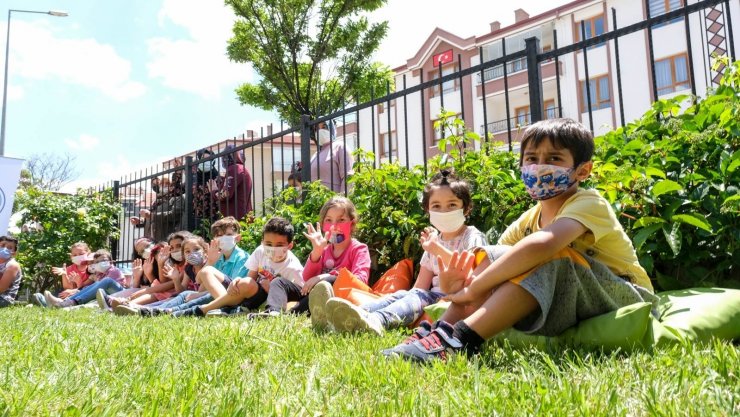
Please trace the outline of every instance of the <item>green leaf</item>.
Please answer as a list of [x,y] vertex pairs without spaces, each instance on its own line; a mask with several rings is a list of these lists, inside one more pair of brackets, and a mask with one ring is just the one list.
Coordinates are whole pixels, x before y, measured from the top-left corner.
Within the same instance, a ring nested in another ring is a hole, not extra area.
[[679,214],[671,217],[672,221],[677,222],[685,223],[707,231],[708,232],[712,233],[712,229],[711,226],[704,218],[697,214]]
[[663,225],[662,229],[667,242],[673,253],[674,257],[676,257],[679,255],[682,245],[681,235],[680,228],[680,223],[675,222],[670,229],[667,225]]
[[660,177],[666,180],[666,176],[665,172],[657,168],[653,167],[647,167],[645,171],[645,175],[652,177]]
[[633,243],[636,249],[637,250],[641,250],[640,249],[649,237],[650,238],[657,230],[661,229],[661,224],[653,224],[646,227],[639,231],[633,238]]
[[683,187],[674,181],[670,180],[663,180],[656,182],[651,191],[652,196],[656,198],[664,194],[676,191],[680,191],[683,190]]
[[657,217],[646,216],[639,219],[634,223],[633,228],[637,229],[638,228],[644,227],[649,225],[656,224],[666,223],[666,219],[665,221],[664,219]]

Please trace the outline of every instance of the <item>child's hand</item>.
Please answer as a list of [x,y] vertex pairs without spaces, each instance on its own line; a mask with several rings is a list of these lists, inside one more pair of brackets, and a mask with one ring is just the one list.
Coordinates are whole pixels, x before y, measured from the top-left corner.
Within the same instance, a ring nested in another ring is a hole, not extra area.
[[144,218],[147,218],[151,216],[151,211],[147,209],[140,209],[140,216]]
[[185,301],[191,301],[203,295],[202,293],[197,292],[195,293],[188,294],[185,298]]
[[62,265],[64,266],[62,267],[52,267],[51,271],[52,271],[53,274],[60,276],[66,275],[66,263]]
[[448,294],[442,299],[458,304],[470,304],[480,299],[482,295],[475,287],[472,274],[475,257],[471,252],[455,252],[452,256],[449,266],[445,267],[442,261],[438,257],[438,264],[440,271],[440,286],[443,292]]
[[320,275],[312,278],[305,282],[301,290],[301,295],[305,296],[309,294],[312,289],[317,283],[321,281],[321,277]]
[[434,250],[439,243],[439,232],[435,228],[431,227],[426,227],[422,232],[420,236],[420,242],[423,249],[431,254],[434,254]]
[[227,289],[227,294],[234,296],[239,296],[240,291],[239,290],[238,284],[242,278],[235,278],[229,285]]
[[182,275],[179,269],[175,268],[171,265],[169,264],[165,264],[163,268],[163,272],[164,276],[170,279],[170,280],[180,282],[181,276]]
[[218,190],[218,185],[215,179],[209,179],[207,183],[207,188],[209,192],[213,192]]
[[475,258],[472,253],[465,251],[463,252],[454,252],[448,266],[445,266],[441,258],[437,258],[438,268],[439,266],[440,289],[447,294],[453,294],[463,289],[472,277],[473,265]]
[[73,282],[79,288],[80,288],[83,281],[80,275],[76,272],[71,272],[68,276],[69,281]]
[[318,260],[326,247],[328,246],[330,233],[329,231],[322,235],[321,228],[319,223],[316,224],[316,229],[311,223],[306,223],[307,232],[303,232],[304,236],[311,242],[313,248],[311,256],[312,260]]
[[157,256],[157,263],[161,265],[166,261],[170,254],[170,249],[169,245],[165,245],[158,251]]
[[144,260],[142,268],[143,271],[145,276],[151,281],[153,281],[153,271],[154,259],[153,257],[149,257],[149,259]]
[[129,219],[130,223],[135,226],[140,224],[143,221],[138,217],[133,217]]
[[207,265],[213,266],[219,259],[221,255],[221,251],[219,247],[219,240],[215,238],[211,240],[207,253]]

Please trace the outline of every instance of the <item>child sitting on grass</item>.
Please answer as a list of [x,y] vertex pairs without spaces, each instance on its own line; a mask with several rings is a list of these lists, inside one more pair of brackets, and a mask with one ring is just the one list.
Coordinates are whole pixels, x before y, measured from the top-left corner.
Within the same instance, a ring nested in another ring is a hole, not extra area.
[[[250,310],[258,309],[267,299],[268,303],[268,312],[278,313],[284,308],[288,301],[289,293],[295,300],[300,293],[300,287],[297,283],[302,284],[302,275],[303,267],[300,262],[291,251],[294,232],[293,226],[285,219],[276,217],[269,220],[264,226],[262,244],[252,254],[247,261],[246,265],[249,271],[246,277],[236,277],[229,286],[226,293],[207,304],[176,312],[174,316],[204,316],[211,311],[228,307],[238,307]],[[290,293],[286,292],[283,288],[290,288]]]
[[[80,241],[71,245],[69,256],[72,263],[68,267],[66,263],[61,267],[52,267],[51,272],[61,278],[62,291],[57,294],[59,298],[64,299],[77,293],[88,280],[88,272],[87,267],[91,259],[91,255],[89,247],[85,242]],[[31,297],[29,301],[33,304],[44,307],[48,306],[43,293],[34,293]]]
[[437,260],[439,256],[448,263],[453,251],[462,250],[469,250],[487,245],[485,237],[476,227],[465,225],[466,218],[472,210],[473,205],[470,186],[467,182],[458,178],[450,170],[444,170],[434,176],[424,188],[422,202],[423,210],[429,214],[433,228],[428,227],[421,234],[421,244],[425,251],[420,262],[421,267],[414,286],[410,291],[402,290],[358,307],[343,298],[330,298],[327,304],[328,319],[335,329],[342,332],[361,331],[372,331],[381,336],[386,329],[410,325],[417,321],[424,313],[424,307],[436,303],[444,294],[440,289]]
[[72,307],[84,304],[95,299],[98,290],[108,293],[115,293],[124,289],[124,277],[121,271],[112,264],[112,259],[111,254],[106,250],[102,249],[95,252],[93,256],[92,262],[88,267],[91,272],[90,276],[95,282],[91,285],[87,286],[75,294],[65,299],[58,298],[54,296],[47,290],[44,294],[48,306],[60,308]]
[[501,255],[497,247],[487,247],[488,258],[473,271],[474,253],[455,253],[446,267],[439,259],[441,287],[452,304],[442,318],[429,328],[420,327],[406,340],[394,348],[385,350],[384,354],[421,362],[446,358],[457,352],[476,353],[487,339],[512,326],[521,331],[548,336],[556,335],[583,320],[638,302],[655,300],[649,278],[639,263],[631,242],[619,223],[611,206],[595,189],[579,189],[579,183],[587,179],[591,172],[594,144],[591,132],[570,118],[537,122],[526,130],[521,145],[520,167],[527,192],[538,203],[507,228],[498,244],[512,246]]
[[335,281],[340,269],[345,268],[364,283],[368,283],[371,261],[367,246],[351,237],[358,220],[357,211],[353,203],[348,199],[340,196],[333,196],[322,207],[319,214],[320,220],[315,229],[312,224],[307,224],[307,232],[303,233],[310,241],[312,245],[312,250],[306,262],[303,273],[304,284],[301,293],[303,297],[291,311],[298,313],[303,313],[310,309],[312,325],[319,328],[327,327],[326,301],[333,296],[332,285]]
[[22,271],[20,266],[15,259],[15,255],[17,251],[18,244],[18,240],[9,236],[0,236],[0,308],[12,305],[17,296],[22,278]]

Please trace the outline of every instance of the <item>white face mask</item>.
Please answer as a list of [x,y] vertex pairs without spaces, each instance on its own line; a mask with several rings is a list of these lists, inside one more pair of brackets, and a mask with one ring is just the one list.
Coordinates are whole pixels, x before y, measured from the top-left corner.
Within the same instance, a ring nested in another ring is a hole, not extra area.
[[72,257],[71,259],[74,264],[78,266],[82,264],[83,262],[87,260],[87,255],[83,255],[85,254],[81,255],[80,255]]
[[323,146],[327,144],[331,141],[330,133],[328,129],[320,129],[318,132],[318,140],[319,146]]
[[170,254],[171,258],[177,262],[182,262],[183,258],[183,255],[181,250],[177,250],[179,251],[171,252]]
[[274,262],[280,262],[284,260],[289,249],[290,248],[286,246],[280,247],[263,246],[264,255]]
[[94,263],[93,269],[98,273],[103,273],[107,271],[110,267],[111,265],[109,261],[102,261],[95,264]]
[[227,236],[222,236],[218,238],[219,240],[219,247],[222,252],[228,252],[232,250],[233,250],[236,245],[236,236],[235,236],[225,235]]
[[433,226],[442,233],[451,233],[460,229],[465,223],[465,217],[463,209],[459,209],[448,212],[442,212],[430,211],[430,221]]
[[143,259],[148,260],[151,256],[154,245],[150,245],[143,251],[141,255]]

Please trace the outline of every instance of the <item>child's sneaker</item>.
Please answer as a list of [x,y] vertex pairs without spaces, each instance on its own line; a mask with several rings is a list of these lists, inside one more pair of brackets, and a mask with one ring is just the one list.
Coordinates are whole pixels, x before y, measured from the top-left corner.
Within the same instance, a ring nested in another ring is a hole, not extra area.
[[334,296],[332,285],[324,280],[315,285],[309,294],[309,308],[312,325],[317,328],[326,328],[328,322],[328,318],[326,308],[327,301]]
[[385,329],[377,317],[344,299],[334,297],[328,300],[326,304],[326,309],[329,322],[333,325],[336,330],[342,332],[367,331],[371,331],[382,337],[384,333]]
[[205,314],[206,317],[226,317],[232,315],[227,312],[221,309],[214,309]]
[[111,307],[108,298],[109,298],[107,293],[101,288],[97,290],[96,295],[96,299],[98,306],[101,310],[110,311]]
[[419,325],[410,336],[405,339],[401,344],[408,344],[412,343],[417,340],[421,339],[429,335],[433,329],[433,325],[425,320],[421,322],[420,321]]
[[31,304],[36,305],[42,307],[47,307],[46,299],[42,293],[35,293],[30,297],[29,301]]
[[130,305],[126,305],[120,304],[122,305],[118,305],[113,308],[113,313],[116,315],[122,316],[129,315],[139,315],[139,309],[131,306]]
[[254,320],[268,318],[277,317],[281,315],[282,314],[278,311],[270,310],[272,311],[257,312],[248,314],[247,317],[248,320]]
[[59,308],[61,303],[64,301],[63,299],[56,297],[48,291],[44,291],[44,296],[47,306],[50,306],[55,308]]
[[183,317],[204,317],[205,315],[198,305],[193,307],[173,312],[171,316],[176,318]]
[[436,326],[428,335],[408,344],[400,344],[394,348],[382,352],[387,356],[397,356],[407,360],[423,363],[425,363],[438,359],[445,361],[452,355],[461,351],[463,346],[460,340],[453,336],[453,328],[449,323],[442,321],[438,321]]

